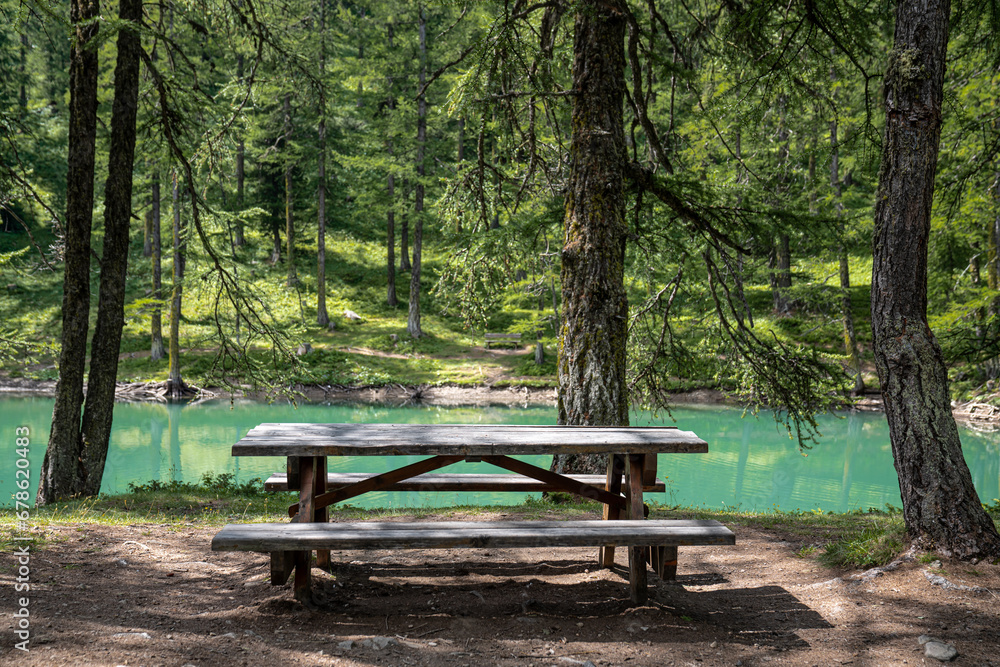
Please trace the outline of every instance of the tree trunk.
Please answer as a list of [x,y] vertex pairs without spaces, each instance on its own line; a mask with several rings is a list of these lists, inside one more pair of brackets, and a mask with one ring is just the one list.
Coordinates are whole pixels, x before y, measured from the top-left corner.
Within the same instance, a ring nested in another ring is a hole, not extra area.
[[[387,190],[389,202],[387,213],[387,302],[390,307],[396,307],[398,303],[396,291],[395,247],[395,218],[394,201],[395,191],[394,174],[390,172],[387,178]],[[392,143],[388,142],[388,152],[391,158],[393,152]]]
[[147,211],[144,217],[144,230],[143,257],[152,257],[152,202],[150,198],[150,210]]
[[[782,232],[778,239],[778,243],[774,251],[774,266],[775,272],[772,278],[773,302],[774,313],[781,315],[788,315],[791,310],[791,303],[788,294],[788,290],[791,286],[791,271],[790,240],[788,234]],[[779,175],[778,180],[777,202],[780,207],[785,203],[789,188],[790,180],[788,173],[790,158],[790,150],[789,145],[790,133],[787,127],[786,114],[786,107],[787,103],[785,97],[781,96],[778,101],[779,109],[779,118],[778,139],[779,143],[778,160]]]
[[[412,338],[422,337],[420,303],[420,287],[424,198],[424,184],[425,168],[424,164],[426,137],[426,122],[427,106],[425,94],[421,93],[418,98],[418,120],[416,166],[417,182],[415,190],[413,256],[410,285],[407,331]],[[419,44],[420,56],[419,87],[422,92],[426,81],[427,48],[426,43],[426,15],[422,5],[419,9]]]
[[284,134],[285,168],[284,179],[285,193],[286,253],[287,287],[295,287],[298,283],[294,259],[294,244],[293,205],[291,145],[291,137],[292,127],[291,120],[290,93],[286,93],[284,97]]
[[167,386],[167,394],[173,398],[179,398],[183,396],[186,388],[181,376],[180,367],[179,324],[181,316],[185,244],[182,239],[178,174],[175,168],[172,179],[173,241],[173,279],[170,317],[169,368]]
[[[318,161],[318,231],[317,242],[318,246],[317,261],[317,324],[325,327],[330,323],[326,305],[326,288],[325,283],[326,265],[326,190],[327,186],[325,161],[326,139],[326,128],[325,117],[326,107],[325,90],[321,87],[319,98]],[[326,46],[325,34],[326,14],[326,0],[320,0],[320,42],[321,40],[319,75],[321,82],[325,74]]]
[[19,60],[19,92],[18,99],[21,116],[23,119],[27,112],[27,53],[29,46],[26,26],[22,26],[23,32],[20,37]]
[[[628,403],[625,379],[626,359],[627,296],[624,287],[624,263],[626,231],[623,179],[626,157],[623,123],[625,13],[629,10],[619,1],[608,4],[584,0],[575,18],[571,160],[565,207],[565,236],[561,267],[563,312],[558,361],[558,423],[562,425],[628,425]],[[552,466],[559,471],[603,472],[607,463],[597,456],[557,457]]]
[[[844,238],[846,231],[842,222],[837,226],[841,239],[838,253],[841,294],[841,304],[844,344],[849,366],[854,376],[854,386],[851,393],[856,396],[863,394],[865,389],[862,373],[860,352],[858,347],[854,325],[850,286],[849,262]],[[838,123],[836,117],[830,122],[831,159],[830,176],[834,197],[834,216],[840,218],[843,212],[842,193],[839,171]]]
[[[395,246],[395,175],[392,170],[392,158],[394,154],[394,145],[391,138],[387,142],[387,152],[390,158],[390,165],[387,180],[387,193],[388,199],[387,222],[387,304],[391,307],[396,307],[398,303],[396,291]],[[392,77],[388,77],[388,107],[390,111],[395,111],[395,101]],[[387,27],[387,43],[390,54],[394,48],[394,25],[390,22]]]
[[[118,37],[109,155],[114,157],[109,162],[105,193],[105,220],[97,318],[92,342],[88,386],[82,422],[83,459],[86,475],[83,492],[87,496],[97,495],[100,490],[111,433],[121,338],[124,324],[124,309],[131,215],[141,41],[137,30],[120,29]],[[142,17],[142,0],[119,0],[120,20],[138,24]]]
[[403,213],[401,223],[400,272],[407,272],[411,270],[411,265],[409,251],[409,228],[408,215],[405,209],[405,205],[408,200],[409,192],[409,182],[404,178],[403,185],[403,198],[404,202]]
[[90,303],[90,263],[96,139],[98,69],[97,49],[90,43],[97,35],[98,0],[73,0],[70,9],[74,35],[70,66],[70,99],[69,108],[66,228],[64,260],[64,292],[62,306],[62,344],[59,361],[59,374],[48,447],[44,458],[36,502],[41,505],[72,497],[82,491],[81,413]]
[[927,323],[927,257],[935,171],[940,136],[944,73],[949,21],[949,0],[929,0],[921,4],[904,2],[897,4],[895,35],[884,82],[886,122],[876,203],[873,251],[872,308],[873,348],[884,400],[894,458],[900,484],[906,529],[917,544],[962,559],[1000,556],[1000,536],[979,501],[963,455],[956,425],[951,412],[947,373],[940,348]]
[[[245,142],[241,133],[236,142],[236,171],[237,189],[236,206],[238,213],[242,213],[245,203],[244,197],[245,179]],[[238,214],[235,223],[235,237],[233,243],[236,247],[242,247],[245,243],[244,228],[242,218]],[[244,58],[243,54],[237,54],[237,78],[243,83]]]
[[[152,226],[151,235],[153,244],[152,265],[152,297],[159,301],[162,297],[162,253],[161,230],[161,190],[160,175],[158,169],[154,169],[152,185]],[[162,310],[158,302],[153,309],[151,317],[151,360],[155,361],[163,358],[165,354],[162,337]]]
[[[459,121],[457,148],[457,169],[461,172],[463,168],[463,164],[465,157],[464,145],[465,139],[465,118],[459,118]],[[461,234],[462,230],[462,218],[459,214],[456,218],[456,233]]]

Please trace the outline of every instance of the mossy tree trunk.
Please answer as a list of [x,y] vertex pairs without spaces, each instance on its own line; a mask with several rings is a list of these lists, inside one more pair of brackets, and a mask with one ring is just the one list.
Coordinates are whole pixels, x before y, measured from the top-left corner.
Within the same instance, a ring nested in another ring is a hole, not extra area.
[[[88,387],[82,422],[83,462],[86,472],[82,493],[87,496],[97,495],[100,491],[111,433],[120,347],[124,323],[124,310],[131,216],[141,40],[137,30],[120,29],[117,41],[117,59],[114,82],[108,174],[105,191],[104,241],[102,254],[97,319],[92,341]],[[142,17],[142,0],[119,0],[120,20],[138,24]]]
[[418,98],[417,142],[416,161],[417,181],[415,189],[413,256],[410,281],[409,304],[407,331],[412,338],[422,337],[420,302],[422,257],[422,238],[424,207],[424,188],[427,102],[423,91],[426,83],[427,54],[426,33],[426,13],[422,6],[419,9],[419,42],[420,64],[418,85],[421,92]]
[[[139,66],[141,43],[137,30],[119,30],[111,127],[110,159],[105,192],[105,230],[101,267],[97,320],[92,344],[86,401],[80,414],[90,295],[88,286],[97,110],[97,54],[87,43],[96,36],[96,23],[90,22],[99,15],[99,4],[75,1],[71,9],[71,20],[77,27],[71,74],[71,109],[64,309],[64,333],[59,382],[48,449],[43,466],[37,502],[44,504],[80,495],[96,495],[100,490],[111,431],[119,351],[124,319],[124,305],[131,213]],[[141,1],[120,0],[120,19],[137,24],[141,19]]]
[[950,11],[949,0],[927,0],[923,3],[902,2],[897,5],[894,43],[885,78],[886,125],[876,201],[872,290],[872,323],[875,359],[882,389],[896,469],[901,487],[904,518],[909,535],[920,545],[961,559],[1000,556],[1000,536],[980,503],[963,455],[956,424],[951,413],[947,374],[940,347],[927,323],[927,259],[935,171],[940,134],[945,63]]
[[[626,359],[627,296],[624,287],[624,261],[626,236],[625,201],[623,178],[626,156],[623,126],[625,12],[629,11],[620,1],[607,4],[586,0],[581,3],[575,21],[571,163],[565,206],[565,237],[561,255],[563,317],[561,325],[558,364],[558,423],[565,425],[628,425],[628,403],[625,379]],[[553,462],[555,470],[603,472],[607,463],[596,456],[558,459]]]
[[62,307],[62,344],[59,361],[59,374],[48,447],[44,458],[37,498],[40,505],[71,497],[82,492],[81,447],[81,416],[90,302],[90,263],[96,141],[98,68],[97,50],[90,42],[97,37],[100,8],[97,0],[73,0],[70,11],[74,34],[70,66],[70,98],[69,107],[67,195],[65,223],[64,288]]
[[[318,186],[317,281],[317,324],[326,327],[329,323],[329,317],[326,305],[326,288],[325,284],[326,268],[326,191],[327,187],[325,154],[326,148],[326,105],[325,88],[321,87],[319,97],[318,156]],[[319,23],[320,39],[320,54],[319,77],[322,82],[325,76],[326,58],[326,0],[320,0],[320,19]]]

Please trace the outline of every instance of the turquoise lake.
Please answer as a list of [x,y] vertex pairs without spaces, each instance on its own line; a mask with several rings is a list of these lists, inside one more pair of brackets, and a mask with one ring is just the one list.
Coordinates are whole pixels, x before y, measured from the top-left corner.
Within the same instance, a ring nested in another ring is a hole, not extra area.
[[[709,443],[709,454],[660,455],[657,475],[667,481],[667,492],[648,495],[649,501],[714,508],[733,507],[760,510],[849,510],[900,504],[899,490],[893,465],[886,421],[882,413],[860,413],[822,416],[819,421],[822,439],[803,455],[769,415],[741,418],[741,409],[722,406],[683,406],[672,411],[675,422],[650,419],[648,415],[633,415],[632,425],[671,424],[698,434]],[[124,403],[116,405],[114,430],[102,490],[108,493],[128,491],[128,484],[159,480],[199,481],[205,474],[233,473],[240,482],[283,470],[284,459],[261,457],[232,458],[229,448],[249,430],[261,422],[321,422],[555,424],[554,407],[398,407],[363,405],[270,405],[226,400],[189,405]],[[48,436],[53,402],[46,398],[9,398],[0,400],[0,432],[6,453],[0,456],[0,505],[11,506],[14,491],[15,429],[26,425],[30,430],[30,464],[34,492]],[[965,456],[982,501],[1000,498],[1000,434],[978,432],[963,428],[961,434]],[[470,503],[487,504],[520,503],[524,496],[462,493],[415,494],[403,492],[372,494],[351,500],[352,504],[367,507],[439,506]],[[380,471],[415,459],[410,457],[330,459],[330,468],[348,471]],[[458,464],[467,472],[496,470],[485,464]],[[544,465],[545,457],[524,457]]]

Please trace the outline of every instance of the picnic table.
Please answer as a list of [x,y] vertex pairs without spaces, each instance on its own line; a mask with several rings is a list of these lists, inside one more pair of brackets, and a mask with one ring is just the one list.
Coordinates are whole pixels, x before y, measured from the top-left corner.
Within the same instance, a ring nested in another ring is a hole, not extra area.
[[[213,538],[212,550],[241,550],[271,553],[271,584],[284,585],[294,569],[294,595],[307,603],[311,597],[311,552],[316,550],[318,567],[330,568],[330,549],[600,546],[599,565],[612,567],[615,546],[628,547],[631,598],[640,603],[647,599],[646,562],[664,579],[676,575],[677,546],[699,544],[734,544],[733,532],[713,521],[647,520],[643,492],[664,485],[654,478],[658,453],[707,453],[707,443],[692,433],[673,427],[595,427],[478,425],[262,423],[233,446],[233,456],[286,456],[286,474],[271,476],[267,488],[298,490],[298,501],[288,508],[291,523],[229,524]],[[329,523],[328,508],[338,502],[379,490],[482,490],[523,492],[527,490],[564,490],[604,504],[601,521],[387,522]],[[604,476],[560,474],[512,457],[516,455],[609,454],[608,470]],[[328,472],[328,457],[419,456],[427,458],[376,474]],[[507,474],[430,474],[435,470],[462,462],[485,462],[506,470]]]

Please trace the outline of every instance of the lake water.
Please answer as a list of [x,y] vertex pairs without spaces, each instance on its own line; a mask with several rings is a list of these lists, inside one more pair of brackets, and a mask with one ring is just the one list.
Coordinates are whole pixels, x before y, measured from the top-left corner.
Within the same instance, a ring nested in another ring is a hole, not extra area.
[[[695,432],[709,443],[709,454],[660,455],[657,474],[667,482],[667,492],[647,496],[653,502],[715,508],[829,510],[841,511],[900,504],[899,490],[893,465],[886,421],[882,413],[862,413],[820,417],[821,441],[803,455],[769,415],[741,418],[741,409],[722,406],[686,406],[673,411],[677,427]],[[205,474],[233,473],[240,482],[283,470],[284,459],[261,457],[231,457],[230,447],[260,422],[321,422],[555,424],[555,408],[535,407],[397,407],[362,405],[268,405],[250,402],[216,401],[196,405],[118,404],[102,492],[127,492],[128,484],[159,480],[199,481]],[[32,487],[34,493],[50,426],[53,401],[46,398],[11,398],[0,400],[0,442],[4,443],[0,457],[0,505],[12,505],[16,459],[14,440],[16,427],[30,427]],[[1000,496],[1000,434],[985,434],[961,428],[964,452],[980,497],[987,502]],[[373,493],[351,500],[352,504],[369,507],[438,506],[472,503],[520,503],[524,497],[510,494],[424,493]],[[330,461],[344,471],[379,471],[412,460],[406,457],[363,457]],[[457,464],[467,472],[496,471],[487,464]],[[663,424],[647,415],[633,415],[633,425]],[[545,465],[545,457],[524,457]]]

